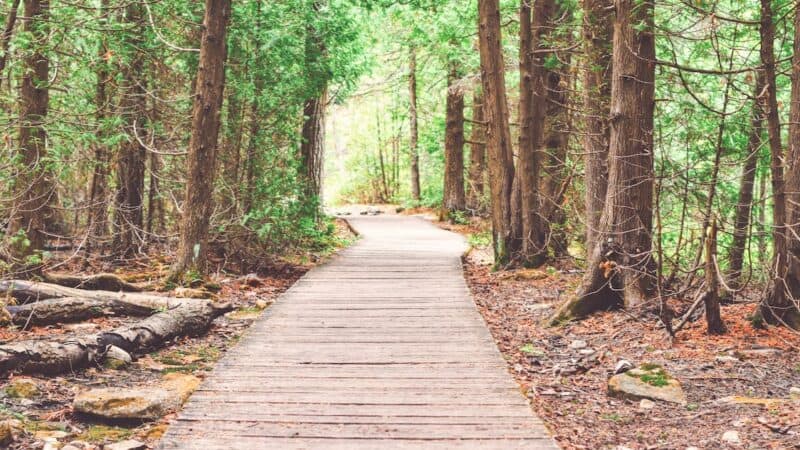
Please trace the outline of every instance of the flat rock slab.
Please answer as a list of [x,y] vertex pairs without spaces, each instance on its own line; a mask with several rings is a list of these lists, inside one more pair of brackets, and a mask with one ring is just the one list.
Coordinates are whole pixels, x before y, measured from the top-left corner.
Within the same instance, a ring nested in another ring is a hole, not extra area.
[[160,449],[433,449],[554,449],[558,448],[519,390],[477,310],[463,278],[460,257],[466,248],[462,238],[417,218],[383,215],[349,218],[352,226],[362,235],[359,241],[327,263],[310,271],[272,306],[225,356],[184,407],[159,444]]

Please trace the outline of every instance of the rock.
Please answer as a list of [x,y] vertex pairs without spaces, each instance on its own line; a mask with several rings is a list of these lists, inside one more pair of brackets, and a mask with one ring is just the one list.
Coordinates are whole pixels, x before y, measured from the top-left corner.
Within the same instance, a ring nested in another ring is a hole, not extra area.
[[732,443],[736,444],[741,442],[738,432],[734,430],[731,430],[724,432],[722,436],[722,440],[725,442]]
[[64,431],[58,430],[39,430],[34,433],[34,438],[45,441],[52,440],[56,440],[63,439],[70,436],[70,434]]
[[77,333],[90,333],[95,331],[99,329],[99,325],[92,323],[76,323],[72,324],[65,324],[61,327],[66,330]]
[[798,401],[800,401],[800,387],[791,387],[789,390],[789,395],[790,399]]
[[121,348],[112,345],[108,349],[105,356],[104,366],[108,368],[117,370],[125,367],[132,363],[132,359],[131,355]]
[[686,447],[685,450],[701,450],[697,447],[693,446],[688,446],[690,447]]
[[12,398],[25,399],[30,399],[39,395],[39,388],[37,382],[31,378],[19,377],[14,377],[7,385],[4,390],[7,395]]
[[270,303],[265,300],[261,299],[260,299],[255,302],[256,309],[257,308],[262,310],[265,309],[269,306]]
[[588,356],[589,355],[593,355],[595,352],[595,350],[590,348],[587,348],[579,350],[579,353],[582,355]]
[[139,419],[154,420],[178,409],[201,382],[197,377],[176,373],[172,373],[165,376],[161,384],[155,387],[113,388],[102,388],[89,390],[78,395],[73,402],[74,411],[111,419]]
[[104,450],[142,450],[146,449],[146,445],[140,441],[132,440],[127,440],[119,442],[113,444],[109,444],[104,446]]
[[615,366],[614,373],[615,374],[620,374],[629,371],[629,370],[634,368],[634,365],[630,362],[626,360],[619,360]]
[[647,410],[653,409],[656,406],[654,402],[648,399],[644,398],[643,400],[642,398],[639,404],[640,409]]
[[256,273],[251,273],[239,278],[243,283],[251,287],[258,287],[263,284],[261,280]]
[[685,405],[687,401],[679,381],[668,375],[663,368],[655,366],[634,369],[611,377],[608,382],[609,395],[636,400],[646,399],[663,401]]
[[569,347],[570,349],[577,350],[586,348],[588,345],[586,341],[580,340],[574,340],[570,343]]
[[21,421],[14,419],[8,419],[0,421],[0,446],[7,446],[18,439],[23,430],[23,425]]
[[737,358],[733,356],[723,355],[721,356],[717,356],[715,359],[716,362],[721,363],[735,363],[742,362]]
[[723,403],[740,405],[761,406],[771,409],[785,402],[785,399],[763,398],[740,396],[730,396],[719,399],[719,402]]

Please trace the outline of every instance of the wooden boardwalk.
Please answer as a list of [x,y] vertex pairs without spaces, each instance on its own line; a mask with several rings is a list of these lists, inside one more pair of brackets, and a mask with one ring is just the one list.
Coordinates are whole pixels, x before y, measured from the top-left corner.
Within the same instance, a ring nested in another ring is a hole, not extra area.
[[161,449],[387,449],[391,448],[458,449],[558,449],[540,420],[535,417],[508,370],[471,298],[462,274],[460,256],[464,249],[463,240],[420,219],[396,216],[351,218],[351,224],[363,235],[361,240],[329,263],[312,270],[278,300],[223,359],[186,405],[160,442]]

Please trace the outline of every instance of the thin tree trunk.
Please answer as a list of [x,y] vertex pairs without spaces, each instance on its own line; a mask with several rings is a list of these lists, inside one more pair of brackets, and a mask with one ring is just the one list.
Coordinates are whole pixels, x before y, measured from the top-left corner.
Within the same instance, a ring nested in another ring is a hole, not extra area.
[[466,209],[466,200],[464,186],[464,95],[462,89],[456,85],[461,76],[457,61],[451,61],[448,77],[448,89],[446,103],[445,150],[445,162],[443,206],[444,212],[448,214]]
[[[93,171],[89,198],[87,255],[91,253],[92,247],[97,247],[108,234],[108,179],[110,167],[110,152],[108,147],[103,141],[94,144],[94,152]],[[102,34],[98,48],[98,64],[95,95],[96,118],[98,125],[97,133],[101,140],[105,137],[105,121],[108,115],[109,99],[108,86],[111,80],[108,68],[108,51],[107,38]],[[107,22],[108,6],[108,0],[102,0],[100,10],[103,24]]]
[[410,135],[409,139],[410,153],[411,189],[412,199],[416,201],[420,201],[420,179],[419,164],[418,141],[418,125],[417,102],[416,57],[416,51],[413,47],[410,52],[409,59],[408,90],[409,88],[409,123]]
[[726,327],[721,317],[719,297],[719,285],[716,258],[717,254],[717,225],[716,218],[712,218],[707,229],[705,240],[705,264],[706,290],[704,299],[706,320],[707,324],[707,333],[714,335],[724,334],[726,331]]
[[231,0],[206,0],[205,7],[204,29],[200,50],[200,59],[196,82],[197,90],[194,103],[192,133],[189,144],[187,180],[180,241],[177,259],[171,274],[172,279],[182,279],[188,270],[200,275],[205,274],[207,267],[207,246],[209,222],[212,211],[214,178],[222,102],[225,82],[226,44],[227,27],[231,9]]
[[[800,8],[795,8],[794,27],[795,34],[793,44],[791,101],[789,119],[789,153],[787,163],[786,186],[776,185],[775,175],[783,174],[779,159],[773,152],[773,195],[775,195],[775,209],[778,209],[779,202],[783,203],[785,194],[786,208],[785,215],[778,221],[780,217],[776,216],[775,225],[775,277],[765,301],[761,303],[759,311],[761,315],[768,323],[787,326],[796,329],[800,329],[800,30]],[[766,66],[767,82],[774,85],[774,77],[770,79],[770,67]],[[767,92],[771,102],[774,98],[775,89]],[[762,7],[762,14],[766,15],[764,8],[769,8],[768,4]],[[768,116],[775,110],[772,103]],[[762,15],[762,26],[766,19]]]
[[126,123],[127,141],[122,144],[117,162],[117,189],[115,197],[114,232],[113,252],[117,259],[126,259],[140,252],[143,244],[143,203],[145,184],[146,149],[141,145],[138,138],[145,139],[141,134],[146,122],[146,91],[145,86],[143,56],[140,50],[143,44],[142,32],[144,28],[143,14],[139,3],[130,3],[126,9],[126,21],[135,31],[129,43],[135,50],[124,70],[125,85],[121,105],[121,113]]
[[[8,235],[14,240],[11,247],[16,264],[25,270],[39,271],[40,267],[31,267],[29,256],[44,249],[48,224],[54,218],[50,206],[53,196],[55,195],[51,171],[46,165],[46,131],[44,127],[49,107],[49,60],[46,52],[49,17],[49,2],[45,0],[24,0],[24,31],[32,36],[31,49],[25,53],[23,77],[20,92],[20,116],[19,145],[21,172],[13,181],[16,194],[9,226]],[[23,234],[25,239],[18,235]]]
[[607,118],[609,113],[612,66],[611,50],[607,44],[613,40],[613,0],[583,0],[584,17],[582,29],[585,57],[583,76],[585,127],[583,141],[585,168],[586,212],[586,245],[587,253],[591,253],[597,243],[595,238],[605,201],[608,177],[609,127]]
[[471,132],[469,141],[470,147],[470,159],[468,179],[468,205],[471,210],[475,211],[479,211],[484,197],[484,174],[486,170],[486,133],[484,121],[483,106],[483,98],[480,90],[476,89],[473,95],[472,106]]
[[502,265],[510,260],[509,247],[511,240],[511,197],[514,174],[505,83],[505,69],[502,50],[499,0],[479,0],[479,40],[484,112],[487,125],[486,129],[489,182],[491,194],[492,226],[495,265]]
[[655,263],[652,258],[653,188],[654,184],[653,129],[655,62],[655,46],[653,31],[653,16],[654,6],[652,0],[615,0],[616,12],[613,45],[613,68],[610,125],[610,149],[608,190],[595,246],[590,255],[587,273],[576,297],[567,301],[559,308],[553,320],[584,316],[594,311],[615,306],[637,306],[654,297],[654,282]]
[[13,32],[14,27],[16,23],[18,11],[21,0],[13,0],[13,1],[8,13],[2,35],[0,35],[0,50],[2,51],[2,55],[0,55],[0,85],[2,82],[3,75],[8,59],[9,47]]
[[734,222],[733,238],[729,253],[729,285],[734,288],[738,288],[741,277],[745,252],[750,232],[756,172],[761,141],[763,110],[760,97],[763,90],[763,80],[760,73],[757,77],[747,152],[740,181],[739,196],[736,207]]

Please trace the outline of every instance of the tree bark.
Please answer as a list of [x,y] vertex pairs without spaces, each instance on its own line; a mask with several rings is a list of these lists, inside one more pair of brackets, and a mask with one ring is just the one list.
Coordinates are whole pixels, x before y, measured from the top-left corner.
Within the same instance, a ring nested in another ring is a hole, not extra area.
[[597,243],[595,238],[605,201],[608,179],[609,128],[608,119],[611,89],[612,57],[608,43],[613,41],[613,0],[583,0],[584,17],[582,30],[586,60],[583,72],[584,96],[584,129],[583,145],[585,166],[586,214],[586,245],[587,253],[591,252]]
[[204,28],[200,51],[200,59],[197,76],[192,125],[192,133],[189,144],[187,180],[178,255],[170,277],[176,280],[182,279],[187,271],[193,271],[197,276],[205,274],[207,267],[206,255],[210,217],[212,211],[214,178],[222,102],[225,82],[226,42],[227,26],[231,8],[231,0],[206,0]]
[[638,306],[654,296],[654,264],[651,253],[652,240],[654,168],[653,149],[653,130],[655,55],[653,28],[653,2],[649,0],[615,0],[616,13],[613,44],[613,66],[610,125],[609,181],[607,194],[595,246],[590,254],[588,270],[576,297],[564,303],[553,318],[555,322],[572,317],[581,317],[597,310],[617,306]]
[[483,110],[486,119],[487,153],[492,215],[492,229],[495,265],[505,265],[510,259],[509,248],[511,241],[511,198],[514,173],[504,73],[505,69],[501,41],[500,13],[498,0],[479,0],[479,40],[483,97]]
[[704,297],[705,311],[707,326],[707,333],[714,335],[724,334],[726,331],[726,327],[721,317],[719,294],[719,285],[716,258],[717,254],[717,225],[716,218],[712,218],[706,231],[705,244],[705,264],[706,292]]
[[541,265],[547,257],[547,251],[545,243],[546,225],[541,214],[541,203],[539,193],[539,183],[541,168],[541,154],[540,150],[543,140],[546,103],[544,58],[542,53],[535,53],[546,34],[546,28],[550,23],[554,7],[554,0],[540,0],[535,2],[532,18],[529,0],[521,0],[519,13],[520,23],[520,86],[519,119],[520,125],[517,175],[519,179],[521,224],[521,253],[518,261],[524,265],[535,266]]
[[[800,8],[795,8],[793,53],[791,78],[792,84],[790,102],[788,171],[786,175],[786,186],[782,186],[783,169],[781,163],[780,154],[776,154],[773,147],[773,124],[770,117],[772,113],[777,117],[776,104],[771,102],[775,99],[774,76],[774,60],[772,65],[765,65],[768,87],[768,97],[770,104],[767,115],[770,132],[770,145],[773,157],[772,162],[773,190],[775,211],[781,203],[786,206],[783,218],[776,216],[774,237],[775,243],[775,275],[766,299],[760,304],[759,313],[768,323],[800,329],[800,31]],[[772,30],[774,38],[774,25],[770,25],[769,0],[762,0],[762,28],[767,27],[766,38]],[[780,137],[778,129],[775,139],[780,149]],[[771,48],[766,51],[762,47],[762,54],[771,55]],[[781,175],[780,179],[776,180],[777,175]],[[769,85],[773,86],[770,92]]]
[[24,67],[20,92],[20,114],[19,145],[21,172],[14,179],[15,200],[9,223],[8,234],[13,240],[11,247],[13,256],[19,268],[39,272],[40,264],[32,264],[27,258],[35,253],[44,249],[48,225],[56,219],[50,206],[55,194],[52,171],[47,164],[47,152],[45,122],[49,107],[49,60],[47,55],[49,14],[49,2],[45,0],[24,0],[24,31],[31,34],[32,40],[30,44],[33,48],[24,56]]
[[416,51],[413,47],[410,52],[409,59],[408,90],[409,88],[409,128],[410,134],[409,139],[410,155],[411,187],[412,199],[416,201],[420,201],[420,179],[419,164],[418,141],[418,125],[417,102],[416,57]]
[[[567,216],[564,210],[565,193],[571,180],[567,172],[567,160],[571,122],[571,115],[567,106],[569,92],[573,79],[568,73],[571,57],[569,52],[559,55],[554,52],[544,54],[545,58],[555,57],[555,61],[559,61],[559,66],[547,65],[544,72],[544,87],[546,95],[546,109],[544,123],[543,145],[541,150],[540,201],[541,216],[547,225],[548,234],[543,243],[547,248],[551,257],[563,257],[568,255],[568,240],[565,228]],[[569,22],[573,16],[567,5],[558,4],[551,16]],[[566,39],[559,36],[555,39],[551,38],[545,46],[562,46],[568,49],[572,44],[572,38],[569,34]],[[558,25],[551,20],[548,33],[552,35],[552,31]]]
[[21,0],[13,0],[11,6],[7,15],[5,25],[2,34],[0,37],[0,50],[2,51],[2,55],[0,55],[0,84],[2,84],[3,75],[8,59],[9,47],[14,27],[16,23],[18,11]]
[[302,130],[301,158],[303,163],[304,175],[307,185],[306,193],[309,198],[316,198],[321,201],[322,189],[322,177],[324,162],[324,132],[325,110],[327,102],[327,88],[325,86],[317,97],[307,100],[304,107],[304,122]]
[[461,76],[457,61],[451,61],[448,76],[448,86],[446,104],[445,149],[445,164],[443,199],[443,211],[448,214],[466,209],[466,199],[464,185],[464,91],[457,84]]
[[487,138],[484,121],[483,106],[483,99],[480,89],[476,89],[473,94],[472,105],[471,134],[468,142],[470,146],[470,158],[468,179],[467,204],[470,209],[477,212],[481,210],[484,196],[484,179],[486,168],[486,142]]
[[757,77],[747,150],[747,155],[744,163],[740,181],[739,196],[735,211],[733,237],[729,253],[729,259],[728,284],[734,288],[738,288],[742,272],[745,251],[750,233],[756,172],[761,141],[763,114],[761,95],[764,87],[761,72]]
[[137,136],[144,139],[141,135],[146,123],[146,90],[144,72],[144,60],[142,51],[143,41],[142,33],[145,27],[141,5],[135,2],[128,5],[125,12],[127,25],[134,30],[128,44],[134,49],[123,71],[124,82],[123,97],[121,101],[121,114],[124,118],[127,140],[121,146],[117,161],[117,187],[115,199],[113,253],[117,259],[124,260],[141,252],[144,239],[143,230],[144,217],[143,204],[145,180],[146,149],[141,145]]

